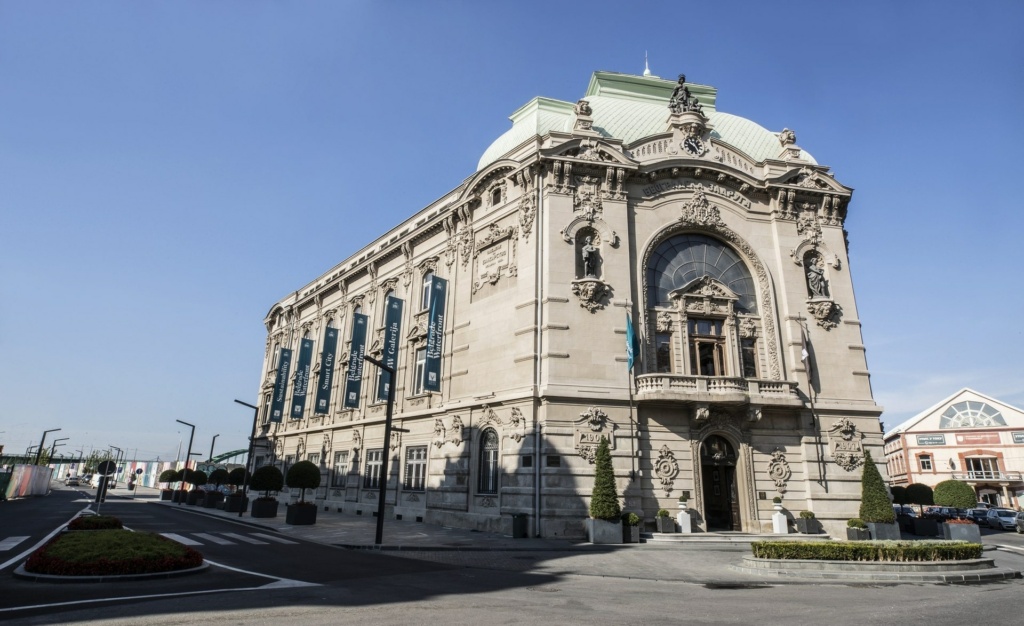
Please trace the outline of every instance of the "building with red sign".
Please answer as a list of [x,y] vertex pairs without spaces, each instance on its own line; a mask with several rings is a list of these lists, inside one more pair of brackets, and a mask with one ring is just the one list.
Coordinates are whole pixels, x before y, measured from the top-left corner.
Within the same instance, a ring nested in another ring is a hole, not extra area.
[[886,460],[892,486],[906,486],[913,483],[922,483],[933,487],[943,480],[956,479],[969,483],[977,492],[979,500],[998,506],[1020,507],[1024,492],[1024,411],[969,389],[964,388],[886,433],[884,440]]

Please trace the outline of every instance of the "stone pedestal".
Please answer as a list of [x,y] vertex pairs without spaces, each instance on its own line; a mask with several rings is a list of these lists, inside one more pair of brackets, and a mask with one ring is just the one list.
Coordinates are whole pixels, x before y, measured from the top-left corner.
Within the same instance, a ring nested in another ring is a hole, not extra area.
[[784,513],[779,512],[775,512],[772,516],[773,533],[778,534],[789,534],[788,522],[787,517]]
[[680,533],[687,534],[692,533],[692,523],[690,514],[688,509],[681,509],[677,515],[676,520],[679,526]]

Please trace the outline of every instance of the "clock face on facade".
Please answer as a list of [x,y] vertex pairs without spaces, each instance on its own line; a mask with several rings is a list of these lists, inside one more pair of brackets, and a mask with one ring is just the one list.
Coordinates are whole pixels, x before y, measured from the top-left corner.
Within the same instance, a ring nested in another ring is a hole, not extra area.
[[703,143],[699,138],[693,137],[688,137],[683,142],[683,147],[686,152],[692,155],[699,155],[703,153]]

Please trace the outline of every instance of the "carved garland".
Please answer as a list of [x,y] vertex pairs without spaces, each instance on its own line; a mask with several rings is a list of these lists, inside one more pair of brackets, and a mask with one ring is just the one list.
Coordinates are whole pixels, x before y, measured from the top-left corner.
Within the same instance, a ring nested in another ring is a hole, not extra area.
[[659,456],[655,464],[655,473],[660,480],[666,496],[669,496],[673,488],[674,480],[677,476],[679,472],[679,466],[674,454],[666,445],[663,445],[659,453]]
[[776,448],[772,453],[768,468],[769,477],[775,482],[777,492],[781,495],[785,494],[787,490],[787,483],[792,475],[791,469],[781,448]]

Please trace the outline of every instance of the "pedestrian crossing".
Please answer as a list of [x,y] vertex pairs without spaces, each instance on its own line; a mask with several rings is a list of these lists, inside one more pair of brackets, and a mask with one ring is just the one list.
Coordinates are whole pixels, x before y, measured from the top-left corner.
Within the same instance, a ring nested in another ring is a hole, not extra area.
[[11,536],[0,540],[0,552],[9,551],[21,543],[30,538],[29,536]]
[[226,546],[243,544],[260,545],[267,545],[271,543],[286,544],[297,544],[297,542],[270,534],[254,532],[245,534],[228,532],[212,533],[199,532],[186,534],[165,532],[159,534],[163,536],[188,546],[197,546],[213,544]]

